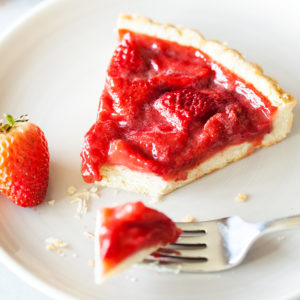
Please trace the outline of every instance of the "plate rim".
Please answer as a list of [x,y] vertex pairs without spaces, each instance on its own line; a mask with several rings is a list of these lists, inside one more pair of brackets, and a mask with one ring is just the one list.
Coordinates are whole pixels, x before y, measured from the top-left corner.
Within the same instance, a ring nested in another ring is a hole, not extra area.
[[[0,262],[9,270],[26,283],[48,297],[56,299],[73,300],[78,298],[53,285],[48,283],[46,280],[41,279],[35,274],[27,269],[23,264],[19,262],[15,259],[13,254],[3,248],[3,247],[0,243]],[[47,12],[48,9],[53,6],[59,4],[63,6],[68,1],[64,0],[45,0],[39,3],[38,3],[24,13],[9,25],[6,28],[0,35],[0,48],[13,35],[17,34],[28,21],[38,17],[39,14]],[[298,292],[293,294],[287,295],[287,299],[296,299],[300,298],[300,287]]]

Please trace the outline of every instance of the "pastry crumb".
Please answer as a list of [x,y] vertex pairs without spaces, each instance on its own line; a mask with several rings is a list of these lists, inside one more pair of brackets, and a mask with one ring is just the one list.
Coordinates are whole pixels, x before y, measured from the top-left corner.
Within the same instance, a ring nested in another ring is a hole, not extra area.
[[82,216],[86,214],[88,209],[87,203],[87,199],[81,199],[78,201],[77,212],[77,213],[81,215]]
[[61,256],[65,256],[65,255],[62,250],[62,248],[64,248],[68,247],[68,244],[65,242],[61,240],[51,237],[50,237],[45,240],[46,246],[45,246],[48,251],[54,251]]
[[285,238],[286,237],[282,235],[278,237],[277,240],[280,241],[284,240]]
[[73,253],[72,256],[73,258],[77,258],[79,256],[75,253]]
[[73,216],[76,218],[81,219],[87,213],[88,209],[88,199],[86,198],[83,199],[79,197],[74,197],[74,199],[72,199],[71,203],[77,203],[77,213]]
[[57,248],[65,248],[69,245],[67,243],[61,240],[51,237],[47,238],[45,241],[48,245],[52,245],[56,247]]
[[46,244],[46,248],[48,251],[52,251],[56,250],[56,247],[54,245],[50,244],[48,244],[47,246]]
[[92,193],[96,193],[98,190],[99,189],[95,186],[91,187],[89,191]]
[[48,201],[48,204],[52,206],[55,204],[56,200],[52,200]]
[[137,282],[138,281],[137,278],[133,277],[131,277],[130,280],[132,282]]
[[69,186],[67,190],[68,195],[71,195],[69,196],[73,195],[74,195],[74,194],[77,190],[75,186]]
[[247,201],[248,197],[247,195],[243,193],[239,193],[236,197],[235,200],[240,202],[244,202]]
[[80,219],[87,214],[88,210],[88,203],[90,199],[95,198],[99,198],[99,194],[96,194],[99,192],[99,188],[95,185],[88,189],[85,188],[79,191],[73,186],[70,186],[68,190],[68,194],[72,197],[70,202],[74,204],[74,203],[77,204],[77,212],[74,216],[75,218]]
[[182,220],[184,222],[195,222],[196,219],[193,217],[189,215],[185,216]]
[[89,266],[94,267],[95,265],[95,261],[93,259],[89,258],[88,261]]

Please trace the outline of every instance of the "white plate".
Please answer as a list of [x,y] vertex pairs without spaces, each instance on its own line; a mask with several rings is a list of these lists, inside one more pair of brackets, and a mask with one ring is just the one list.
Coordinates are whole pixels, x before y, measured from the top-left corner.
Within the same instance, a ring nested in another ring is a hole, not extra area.
[[[268,73],[277,78],[285,89],[300,99],[299,73],[300,31],[299,6],[296,1],[286,4],[280,1],[177,1],[104,1],[60,0],[43,3],[0,39],[0,111],[18,115],[25,112],[29,113],[32,121],[40,125],[45,132],[49,142],[51,158],[50,183],[47,200],[56,199],[56,204],[52,206],[45,204],[33,209],[26,209],[15,206],[2,196],[0,203],[0,259],[25,280],[53,298],[110,299],[209,299],[286,299],[300,293],[299,231],[286,232],[282,241],[277,235],[267,236],[256,243],[243,265],[230,271],[213,274],[179,274],[160,273],[140,267],[132,269],[100,286],[94,286],[92,269],[88,264],[88,259],[93,256],[93,242],[83,235],[83,231],[93,231],[96,209],[101,205],[148,198],[125,192],[117,194],[108,189],[102,189],[100,199],[91,201],[89,213],[81,220],[74,218],[76,207],[66,195],[66,188],[72,184],[81,189],[85,187],[80,175],[80,153],[84,134],[95,119],[99,96],[104,83],[105,70],[112,51],[116,44],[115,23],[119,12],[137,12],[165,22],[180,24],[199,29],[205,36],[227,42],[232,47],[239,49],[248,59],[258,61]],[[171,194],[162,201],[153,205],[176,220],[180,220],[187,215],[193,215],[200,220],[235,215],[239,215],[250,221],[254,221],[300,213],[299,191],[300,163],[299,149],[300,143],[300,113],[298,105],[295,110],[295,121],[292,132],[286,140],[229,166]],[[69,243],[65,258],[45,250],[44,240],[51,235]],[[239,192],[249,193],[250,199],[245,203],[238,203],[233,200]]]

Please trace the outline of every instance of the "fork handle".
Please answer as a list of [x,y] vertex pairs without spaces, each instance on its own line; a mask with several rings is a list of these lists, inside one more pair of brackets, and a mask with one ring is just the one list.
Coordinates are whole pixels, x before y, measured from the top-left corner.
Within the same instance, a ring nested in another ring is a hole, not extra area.
[[292,216],[284,218],[276,219],[261,223],[262,228],[262,233],[266,233],[278,231],[288,229],[300,227],[300,215],[295,215],[297,216]]

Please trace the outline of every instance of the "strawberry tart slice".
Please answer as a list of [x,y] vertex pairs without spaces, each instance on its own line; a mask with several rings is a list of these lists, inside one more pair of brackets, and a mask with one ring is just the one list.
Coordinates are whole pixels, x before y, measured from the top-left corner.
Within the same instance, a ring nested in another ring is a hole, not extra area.
[[156,196],[168,193],[202,176],[250,154],[257,148],[269,146],[285,138],[290,130],[293,117],[292,110],[296,103],[295,99],[281,89],[275,80],[265,75],[257,64],[248,63],[237,51],[228,48],[219,42],[206,40],[197,31],[169,25],[162,25],[151,20],[140,16],[122,15],[119,20],[119,43],[113,55],[107,71],[106,83],[100,99],[97,120],[86,135],[82,152],[82,175],[86,182],[100,181],[101,185],[115,187]]
[[168,244],[176,241],[181,232],[169,217],[158,211],[145,206],[141,201],[134,203],[128,203],[112,208],[101,208],[98,214],[97,218],[95,234],[95,275],[96,283],[100,283],[106,278],[116,274],[136,263],[141,261],[147,256],[159,248]]

